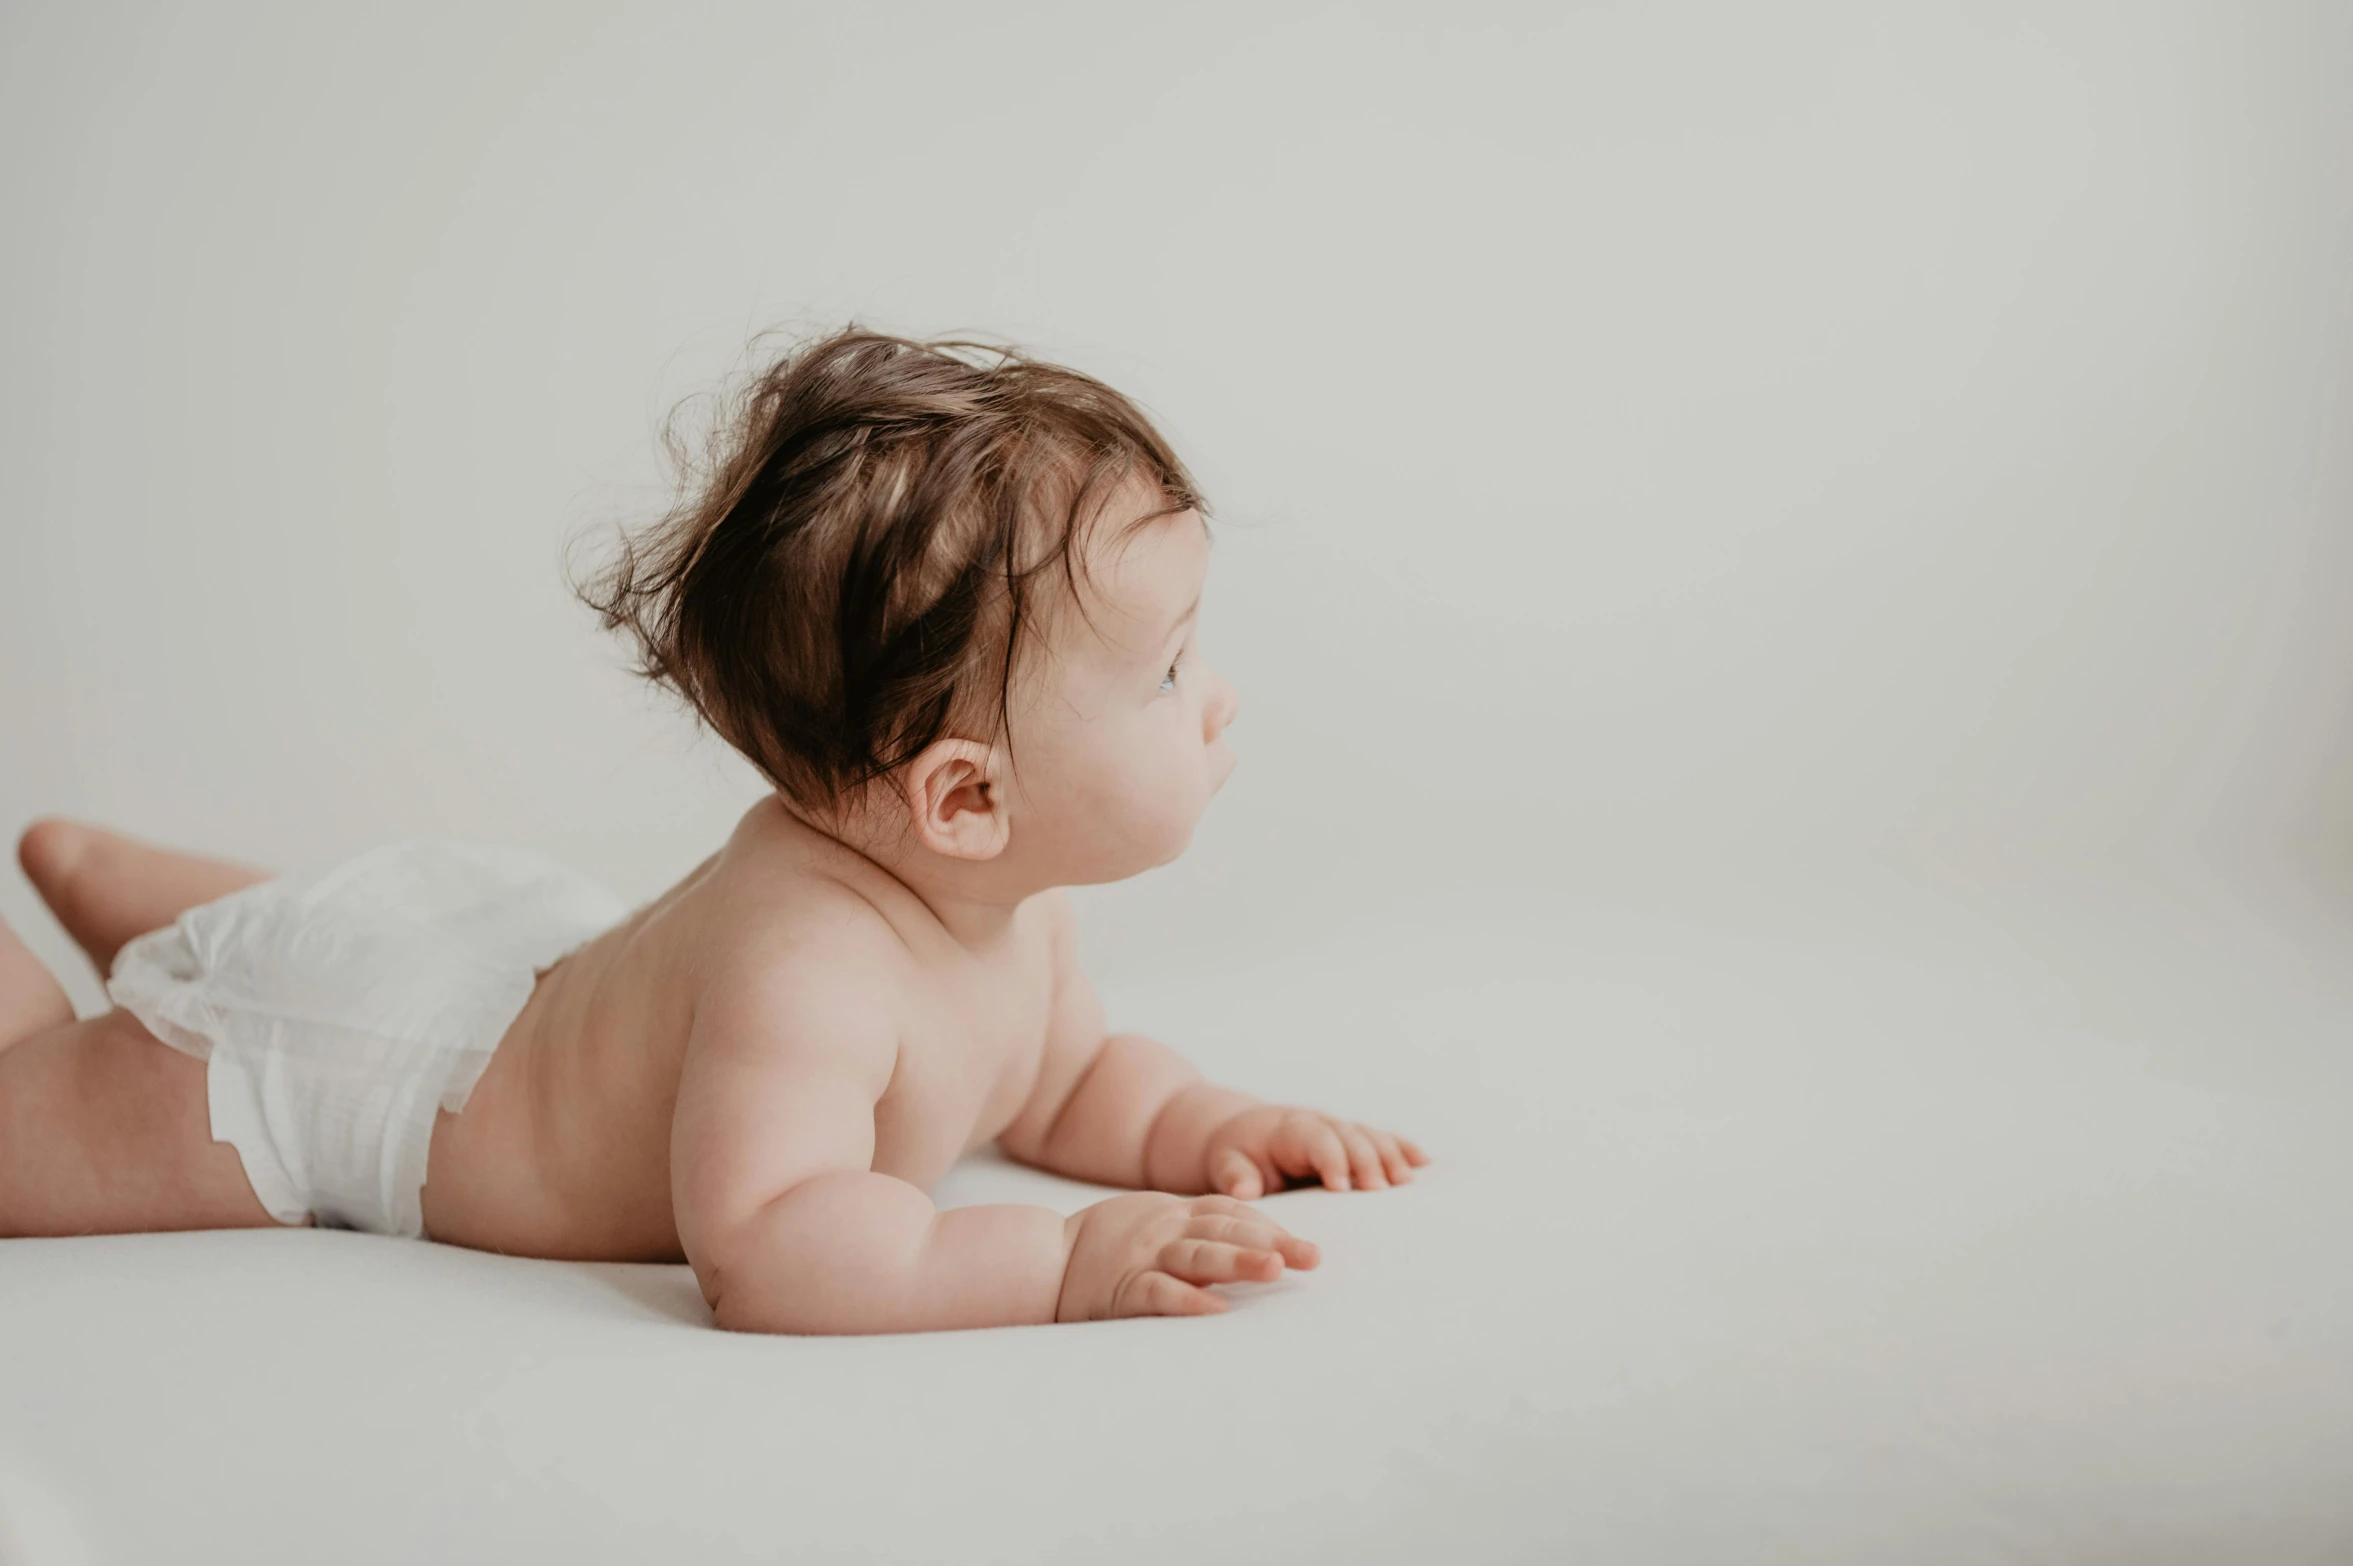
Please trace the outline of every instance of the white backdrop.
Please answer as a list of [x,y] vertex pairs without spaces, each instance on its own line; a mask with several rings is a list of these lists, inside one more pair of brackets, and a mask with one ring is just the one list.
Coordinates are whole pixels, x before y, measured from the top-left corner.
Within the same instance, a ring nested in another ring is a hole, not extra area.
[[[2353,875],[2353,19],[2342,6],[1264,8],[564,6],[443,8],[20,6],[0,17],[0,744],[0,825],[57,810],[280,865],[419,830],[527,841],[647,894],[706,852],[757,784],[620,666],[562,582],[565,544],[661,508],[660,415],[739,364],[754,330],[838,324],[993,331],[1107,376],[1164,417],[1224,514],[1208,648],[1243,691],[1242,770],[1181,867],[1092,901],[1098,961],[1141,978],[1276,945],[1409,887],[1663,882],[1672,866],[2098,864],[2153,857]],[[60,952],[19,880],[5,879],[0,912]]]
[[[1670,7],[5,6],[0,19],[0,830],[55,810],[281,866],[420,831],[524,842],[648,895],[708,851],[758,785],[622,664],[564,587],[565,551],[663,508],[655,428],[771,327],[994,331],[1108,377],[1161,415],[1222,511],[1208,648],[1242,691],[1241,768],[1182,863],[1085,899],[1086,939],[1118,1019],[1165,1031],[1215,1075],[1411,1130],[1440,1160],[1407,1191],[1270,1199],[1331,1261],[1216,1320],[882,1341],[751,1340],[712,1332],[682,1268],[583,1268],[317,1232],[12,1242],[0,1256],[0,1561],[423,1559],[1199,1560],[1240,1546],[1281,1560],[2342,1561],[2353,1555],[2353,1051],[2353,8],[2338,4],[1740,5]],[[1090,1189],[975,1159],[939,1199],[1090,1201]],[[19,877],[0,871],[0,910],[99,999]]]

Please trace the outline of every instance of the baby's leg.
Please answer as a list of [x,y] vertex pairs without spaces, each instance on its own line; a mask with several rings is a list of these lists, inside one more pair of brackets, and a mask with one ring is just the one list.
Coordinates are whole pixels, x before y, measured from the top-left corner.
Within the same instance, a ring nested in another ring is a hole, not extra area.
[[76,1023],[52,977],[32,965],[46,993],[24,983],[22,963],[31,959],[13,933],[0,927],[0,1017],[48,1017],[33,1030],[0,1039],[0,1237],[263,1226],[275,1223],[253,1193],[235,1149],[210,1139],[205,1063],[159,1042],[130,1014],[119,1011]]
[[135,936],[169,925],[185,910],[270,878],[264,871],[154,847],[105,830],[59,819],[34,822],[19,843],[19,860],[26,874],[55,916],[103,975],[109,972],[119,948]]
[[11,1045],[34,1034],[74,1020],[73,1005],[55,979],[7,925],[0,922],[0,1052],[5,1052]]
[[[0,924],[0,1237],[267,1226],[275,1223],[255,1196],[234,1148],[211,1140],[205,1063],[159,1042],[131,1014],[119,1010],[78,1023],[61,988],[5,924]],[[180,910],[262,877],[251,871],[162,853],[93,829],[45,822],[27,834],[22,854],[28,873],[78,941],[104,968],[129,936],[170,922]]]

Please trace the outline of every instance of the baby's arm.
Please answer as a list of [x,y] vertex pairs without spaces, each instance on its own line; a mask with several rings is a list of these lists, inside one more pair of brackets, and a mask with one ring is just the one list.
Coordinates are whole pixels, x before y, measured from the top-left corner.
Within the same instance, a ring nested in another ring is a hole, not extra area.
[[673,1125],[673,1197],[681,1240],[721,1328],[800,1333],[872,1333],[1047,1322],[1143,1314],[1202,1314],[1224,1308],[1207,1284],[1277,1277],[1285,1266],[1314,1266],[1315,1249],[1227,1197],[1122,1196],[1067,1218],[1043,1208],[1003,1204],[938,1212],[922,1189],[874,1170],[874,1112],[897,1066],[896,1030],[870,1000],[890,976],[860,972],[856,964],[783,962],[716,984],[698,999]]
[[1170,1047],[1137,1034],[1109,1035],[1100,1002],[1076,962],[1075,933],[1066,898],[1053,893],[1055,999],[1038,1083],[999,1143],[1011,1157],[1057,1172],[1099,1183],[1186,1194],[1213,1190],[1248,1201],[1282,1186],[1287,1178],[1307,1177],[1339,1190],[1403,1183],[1427,1157],[1409,1140],[1314,1111],[1267,1104],[1251,1095],[1212,1084]]
[[896,1035],[888,1015],[860,1002],[855,979],[782,962],[746,979],[716,982],[697,1004],[673,1125],[673,1195],[682,1243],[722,1328],[796,1332],[875,1332],[1052,1321],[1065,1252],[1062,1218],[1041,1208],[990,1205],[939,1214],[922,1189],[873,1170],[874,1110],[896,1066]]

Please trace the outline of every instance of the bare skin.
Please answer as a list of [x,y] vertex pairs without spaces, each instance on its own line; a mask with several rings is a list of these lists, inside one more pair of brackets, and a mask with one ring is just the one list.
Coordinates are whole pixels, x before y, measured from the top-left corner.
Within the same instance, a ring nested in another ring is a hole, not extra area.
[[[1206,561],[1197,518],[1152,522],[1098,562],[1102,605],[1055,626],[1052,657],[1019,686],[1009,743],[947,738],[822,824],[769,797],[747,813],[723,848],[664,896],[544,973],[462,1113],[437,1120],[423,1200],[428,1235],[450,1243],[542,1257],[688,1260],[723,1327],[792,1332],[868,1332],[1222,1311],[1216,1283],[1270,1280],[1318,1253],[1246,1202],[1297,1178],[1368,1190],[1408,1180],[1426,1156],[1403,1138],[1209,1084],[1165,1044],[1110,1032],[1076,958],[1064,885],[1119,878],[1175,856],[1232,762],[1222,742],[1234,696],[1194,654],[1192,626]],[[232,1148],[209,1140],[203,1063],[158,1042],[122,1011],[77,1023],[53,978],[0,926],[0,1236],[269,1225]],[[19,854],[34,885],[103,972],[124,941],[263,875],[65,822],[43,822],[27,833]],[[992,1139],[1025,1163],[1134,1191],[1071,1216],[1013,1204],[937,1211],[925,1193],[957,1158]]]

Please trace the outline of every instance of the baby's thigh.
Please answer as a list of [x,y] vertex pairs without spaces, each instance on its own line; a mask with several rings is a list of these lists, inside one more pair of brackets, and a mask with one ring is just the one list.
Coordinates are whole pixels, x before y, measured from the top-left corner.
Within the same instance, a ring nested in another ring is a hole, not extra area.
[[63,1235],[264,1226],[275,1225],[251,1189],[234,1148],[210,1140],[205,1063],[159,1042],[129,1013],[119,1011],[49,1030],[0,1052],[0,1236]]

